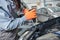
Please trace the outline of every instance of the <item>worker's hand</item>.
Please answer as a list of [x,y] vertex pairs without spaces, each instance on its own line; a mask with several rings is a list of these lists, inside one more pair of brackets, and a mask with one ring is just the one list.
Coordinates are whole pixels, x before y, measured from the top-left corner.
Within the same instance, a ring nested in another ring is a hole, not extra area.
[[30,10],[30,11],[26,9],[25,8],[26,12],[25,10],[25,16],[27,20],[30,20],[37,17],[36,14],[36,10],[34,9]]

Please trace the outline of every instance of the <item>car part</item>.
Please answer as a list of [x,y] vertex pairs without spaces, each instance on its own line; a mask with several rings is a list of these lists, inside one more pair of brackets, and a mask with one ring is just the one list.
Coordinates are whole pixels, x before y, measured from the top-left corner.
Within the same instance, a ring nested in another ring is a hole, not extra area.
[[[28,31],[25,32],[26,34],[22,37],[22,40],[37,40],[37,38],[41,37],[42,36],[46,34],[53,33],[53,35],[57,35],[56,38],[58,38],[59,39],[59,36],[57,34],[54,34],[55,32],[60,31],[60,17],[52,19],[47,21],[36,25],[37,25],[33,26]],[[55,29],[56,31],[54,31]],[[52,29],[54,29],[52,30]],[[55,36],[53,38],[54,38]],[[57,30],[56,30],[57,29]],[[27,32],[27,33],[26,32]],[[20,39],[19,39],[20,40]]]
[[51,33],[47,33],[49,34],[46,34],[42,36],[37,38],[36,40],[59,40],[59,39],[56,34]]
[[45,8],[41,8],[37,10],[37,12],[38,18],[37,16],[38,21],[43,22],[44,22],[53,18],[50,14],[49,16],[48,10]]

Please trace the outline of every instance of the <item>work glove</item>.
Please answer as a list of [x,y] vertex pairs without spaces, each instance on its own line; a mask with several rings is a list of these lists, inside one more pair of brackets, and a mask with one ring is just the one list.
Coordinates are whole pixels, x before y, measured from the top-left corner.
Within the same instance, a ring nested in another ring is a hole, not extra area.
[[26,19],[29,20],[33,19],[37,17],[36,14],[36,10],[34,9],[31,10],[25,9],[24,12]]

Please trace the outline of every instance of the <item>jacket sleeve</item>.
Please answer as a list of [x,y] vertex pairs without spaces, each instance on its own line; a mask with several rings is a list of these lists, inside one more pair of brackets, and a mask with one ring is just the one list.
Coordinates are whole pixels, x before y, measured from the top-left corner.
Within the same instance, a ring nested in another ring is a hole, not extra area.
[[22,22],[26,21],[25,16],[24,16],[20,18],[13,19],[6,16],[4,12],[0,11],[0,30],[12,30],[16,28],[17,28],[18,24],[20,25]]
[[22,23],[22,22],[26,21],[25,16],[21,17],[23,18],[17,18],[12,21],[6,29],[6,30],[10,30],[14,29],[18,27],[21,27],[17,25],[21,25]]

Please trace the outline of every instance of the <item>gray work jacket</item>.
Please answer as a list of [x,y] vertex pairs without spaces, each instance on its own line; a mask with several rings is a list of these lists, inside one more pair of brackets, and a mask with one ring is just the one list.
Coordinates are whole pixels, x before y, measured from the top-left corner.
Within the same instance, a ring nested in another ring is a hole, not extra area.
[[24,21],[26,21],[25,17],[23,16],[22,18],[18,18],[14,19],[13,17],[9,18],[9,14],[8,16],[9,13],[9,11],[7,7],[8,2],[7,4],[5,0],[0,0],[0,6],[4,8],[8,13],[5,12],[4,10],[0,9],[0,30],[13,30],[14,29]]

